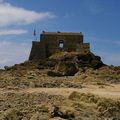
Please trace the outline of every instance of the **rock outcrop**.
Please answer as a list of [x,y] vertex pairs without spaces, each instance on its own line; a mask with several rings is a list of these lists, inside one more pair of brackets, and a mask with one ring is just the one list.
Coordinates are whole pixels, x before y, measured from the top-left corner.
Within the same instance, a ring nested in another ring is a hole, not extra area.
[[[48,73],[48,75],[59,76],[72,76],[79,71],[80,68],[90,68],[97,69],[105,65],[104,64],[103,62],[102,62],[100,57],[99,56],[95,56],[93,53],[81,54],[76,52],[72,53],[74,52],[71,53],[67,52],[61,52],[63,53],[59,53],[55,54],[48,59],[51,61],[56,61],[56,62],[55,66],[54,71]],[[53,73],[54,74],[49,74],[49,73]]]

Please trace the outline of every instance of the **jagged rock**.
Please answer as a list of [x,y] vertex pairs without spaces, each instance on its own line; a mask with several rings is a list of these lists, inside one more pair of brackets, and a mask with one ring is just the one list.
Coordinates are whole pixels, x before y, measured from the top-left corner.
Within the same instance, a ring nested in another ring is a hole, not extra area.
[[58,55],[57,58],[53,58],[52,56],[52,60],[50,57],[50,60],[51,62],[56,60],[56,64],[53,65],[55,65],[54,67],[54,71],[48,73],[50,74],[47,75],[54,76],[72,76],[74,75],[79,71],[83,72],[89,68],[97,69],[98,68],[102,67],[104,65],[99,56],[96,56],[92,53],[82,54],[75,52],[77,53],[72,54],[74,53],[67,53],[63,56],[60,56],[60,59]]
[[66,106],[55,106],[54,110],[53,114],[54,112],[53,116],[55,117],[59,117],[65,119],[69,119],[73,120],[71,119],[75,118],[75,112],[74,108]]
[[96,56],[92,53],[88,53],[86,54],[78,54],[77,58],[76,56],[77,60],[77,63],[79,67],[90,67],[95,69],[99,68],[104,65],[103,62],[102,62],[100,57],[98,56]]
[[67,61],[62,61],[58,63],[55,68],[55,71],[59,72],[63,75],[68,76],[72,76],[79,71],[78,70],[76,67],[74,63]]

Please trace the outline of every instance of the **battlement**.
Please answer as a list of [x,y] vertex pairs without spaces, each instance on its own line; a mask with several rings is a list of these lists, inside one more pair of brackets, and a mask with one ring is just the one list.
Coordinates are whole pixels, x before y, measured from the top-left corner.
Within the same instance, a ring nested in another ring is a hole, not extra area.
[[83,35],[82,32],[78,33],[68,32],[47,32],[43,31],[40,36],[40,42],[34,41],[33,40],[32,47],[30,55],[29,60],[38,59],[43,59],[47,58],[53,54],[57,52],[63,51],[72,52],[76,52],[85,53],[90,52],[90,44],[88,43],[84,43],[83,39]]

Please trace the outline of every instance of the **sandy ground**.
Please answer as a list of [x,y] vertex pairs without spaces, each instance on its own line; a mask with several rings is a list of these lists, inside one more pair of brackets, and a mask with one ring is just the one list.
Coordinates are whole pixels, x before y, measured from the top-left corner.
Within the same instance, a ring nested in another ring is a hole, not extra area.
[[62,95],[66,97],[67,97],[74,91],[85,93],[92,93],[96,95],[98,95],[102,97],[110,98],[115,99],[120,99],[120,84],[111,84],[113,85],[105,86],[102,88],[99,87],[101,86],[92,85],[88,85],[83,88],[79,89],[75,88],[29,88],[25,89],[11,90],[0,89],[0,94],[9,92],[18,93],[16,92],[29,93],[39,93],[43,92],[47,93],[51,95]]
[[81,89],[71,88],[31,88],[23,90],[25,92],[33,93],[36,92],[34,93],[45,92],[51,94],[57,95],[59,95],[57,94],[62,95],[67,97],[74,91],[85,93],[92,93],[96,95],[98,95],[102,97],[111,98],[115,99],[120,98],[120,84],[118,85],[107,86],[104,88],[99,88],[99,86],[93,85],[86,86],[86,87]]

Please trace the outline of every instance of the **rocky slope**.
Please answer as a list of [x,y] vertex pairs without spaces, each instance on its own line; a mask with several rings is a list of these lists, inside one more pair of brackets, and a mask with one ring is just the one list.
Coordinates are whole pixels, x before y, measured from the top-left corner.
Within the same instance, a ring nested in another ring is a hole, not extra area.
[[[114,120],[119,120],[120,116],[120,101],[118,96],[118,99],[105,98],[88,92],[86,93],[74,92],[75,91],[85,89],[89,89],[88,87],[91,85],[97,86],[102,89],[102,88],[106,89],[107,86],[112,86],[116,84],[117,86],[120,82],[120,67],[108,66],[104,64],[99,56],[96,56],[92,53],[87,54],[71,53],[61,52],[63,53],[58,53],[45,60],[29,61],[9,67],[5,66],[5,70],[0,69],[0,120],[107,120],[105,119]],[[47,90],[49,88],[58,88],[63,90],[60,94],[54,91],[51,95],[49,92],[39,91],[39,89],[36,93],[36,88],[43,88]],[[72,93],[65,95],[64,94],[64,88],[69,90],[70,88],[74,89]],[[27,91],[32,87],[32,93]],[[52,94],[55,92],[57,94]]]

